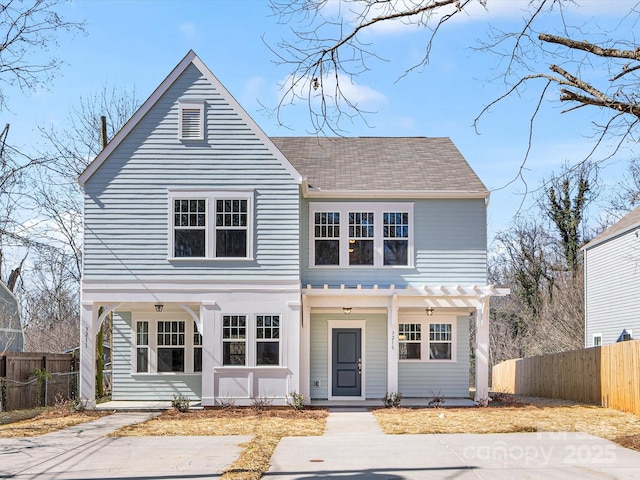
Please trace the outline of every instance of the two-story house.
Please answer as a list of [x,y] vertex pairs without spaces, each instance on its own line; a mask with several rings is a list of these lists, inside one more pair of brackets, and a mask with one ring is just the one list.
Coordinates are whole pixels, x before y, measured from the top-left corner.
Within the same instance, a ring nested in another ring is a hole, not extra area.
[[490,194],[448,138],[269,138],[191,50],[80,177],[85,206],[85,241],[81,323],[81,395],[90,403],[94,401],[95,336],[106,316],[113,317],[113,400],[170,400],[178,393],[209,406],[227,402],[250,404],[255,398],[268,398],[276,405],[285,403],[293,390],[313,400],[351,400],[380,399],[388,392],[400,392],[406,397],[468,397],[470,356],[469,325],[477,322],[476,399],[487,399],[489,298],[507,292],[487,285],[486,211]]

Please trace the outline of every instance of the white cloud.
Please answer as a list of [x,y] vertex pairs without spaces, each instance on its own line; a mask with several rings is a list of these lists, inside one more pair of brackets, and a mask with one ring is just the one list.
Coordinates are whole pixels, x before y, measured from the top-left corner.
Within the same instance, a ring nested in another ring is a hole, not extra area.
[[[529,16],[531,11],[539,5],[539,0],[487,0],[483,2],[476,0],[470,2],[464,10],[454,15],[450,21],[452,23],[465,23],[477,21],[506,20],[513,20],[517,21]],[[336,0],[331,0],[323,8],[321,13],[324,18],[333,19],[340,17],[346,22],[354,26],[361,23],[363,14],[368,20],[392,11],[399,11],[413,8],[417,5],[429,3],[434,0],[399,0],[389,3],[383,2],[378,4],[365,13],[366,4],[362,2],[349,3],[346,8],[342,2]],[[574,15],[583,17],[602,16],[617,16],[628,13],[637,6],[639,0],[576,0],[575,4],[565,3],[563,7],[565,12]],[[427,22],[431,26],[435,26],[442,15],[452,13],[455,9],[455,4],[435,10],[433,14],[427,13],[397,20],[387,20],[377,23],[366,29],[367,34],[392,34],[405,32],[409,33],[425,26],[419,25],[417,21]]]
[[199,34],[198,30],[195,23],[191,22],[182,22],[178,27],[180,33],[188,40],[194,40]]
[[[333,103],[336,95],[336,85],[338,85],[341,93],[349,102],[359,108],[370,109],[374,108],[387,100],[386,96],[382,93],[369,86],[355,83],[352,79],[342,74],[338,74],[337,84],[334,75],[327,75],[322,82],[323,89],[311,90],[312,103],[317,105],[320,101],[322,92],[328,102]],[[303,79],[288,92],[285,91],[291,88],[292,82],[292,78],[290,75],[285,81],[281,83],[280,95],[286,92],[283,104],[289,103],[293,100],[295,94],[295,100],[303,99],[307,100],[309,93],[309,79]],[[342,103],[341,99],[338,100]]]

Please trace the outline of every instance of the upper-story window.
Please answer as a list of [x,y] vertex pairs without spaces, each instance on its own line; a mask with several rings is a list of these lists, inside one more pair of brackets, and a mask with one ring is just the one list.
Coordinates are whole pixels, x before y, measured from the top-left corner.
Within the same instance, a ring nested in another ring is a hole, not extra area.
[[173,191],[169,193],[172,214],[171,219],[170,258],[180,259],[191,258],[234,259],[250,259],[252,254],[252,193],[239,192]]
[[349,212],[349,246],[348,250],[349,254],[349,265],[374,265],[374,212]]
[[216,199],[216,257],[238,257],[242,258],[247,257],[248,212],[248,199]]
[[413,204],[407,203],[335,203],[313,202],[310,206],[310,266],[412,266],[413,232]]
[[183,140],[204,140],[204,115],[205,105],[203,101],[193,101],[191,102],[180,102],[179,107],[179,138]]
[[315,248],[314,265],[340,265],[340,213],[336,212],[327,211],[325,212],[318,212],[314,214],[314,244]]
[[175,198],[173,202],[174,222],[174,257],[206,257],[206,199]]

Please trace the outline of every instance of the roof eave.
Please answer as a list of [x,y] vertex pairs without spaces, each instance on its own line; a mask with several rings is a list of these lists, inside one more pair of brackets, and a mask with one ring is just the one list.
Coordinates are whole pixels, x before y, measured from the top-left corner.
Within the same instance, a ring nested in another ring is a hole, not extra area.
[[636,230],[640,229],[640,222],[637,222],[622,230],[616,231],[612,233],[601,238],[597,237],[582,247],[581,250],[585,251],[590,249],[603,243],[605,243],[611,240],[630,233]]
[[488,199],[491,194],[487,191],[460,191],[442,190],[438,191],[410,190],[325,190],[310,188],[303,188],[303,194],[304,198],[330,198],[339,199],[378,198],[428,199]]

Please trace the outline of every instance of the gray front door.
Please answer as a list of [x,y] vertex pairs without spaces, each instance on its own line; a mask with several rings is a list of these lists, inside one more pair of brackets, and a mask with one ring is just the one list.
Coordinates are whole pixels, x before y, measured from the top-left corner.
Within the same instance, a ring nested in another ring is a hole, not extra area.
[[361,329],[357,328],[334,328],[332,331],[332,396],[361,396],[361,382],[362,366],[361,343]]

